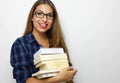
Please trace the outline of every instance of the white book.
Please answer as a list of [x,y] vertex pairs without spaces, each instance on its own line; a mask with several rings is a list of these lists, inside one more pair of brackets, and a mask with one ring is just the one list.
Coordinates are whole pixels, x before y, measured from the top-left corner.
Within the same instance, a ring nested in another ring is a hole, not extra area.
[[67,59],[67,54],[66,53],[63,53],[59,54],[53,54],[47,55],[49,54],[44,55],[40,55],[42,54],[36,56],[34,59],[34,63],[35,65],[41,62],[45,61],[56,60],[63,59]]
[[53,70],[45,71],[47,70],[43,71],[45,70],[41,70],[37,72],[32,74],[32,76],[40,79],[49,77],[54,76],[61,70]]
[[37,64],[36,67],[37,68],[39,68],[41,70],[49,70],[58,69],[62,69],[66,67],[69,67],[68,60],[66,59],[60,59],[58,60],[43,61],[43,62]]
[[35,77],[39,79],[47,78],[55,76],[59,73],[55,72],[54,73],[50,73],[40,74],[36,76]]
[[45,54],[51,54],[64,53],[64,52],[63,48],[40,48],[34,55],[35,58],[38,54],[39,57],[40,54],[45,55],[43,54],[47,55]]
[[59,72],[61,70],[58,69],[56,70],[40,70],[37,72],[33,74],[32,75],[32,76],[36,76],[40,74],[51,73],[55,72]]

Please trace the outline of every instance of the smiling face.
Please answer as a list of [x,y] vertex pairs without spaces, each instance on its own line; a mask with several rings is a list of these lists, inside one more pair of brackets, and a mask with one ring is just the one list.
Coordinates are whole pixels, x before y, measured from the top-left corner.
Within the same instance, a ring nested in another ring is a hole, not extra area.
[[47,4],[41,4],[37,6],[34,12],[33,19],[32,17],[33,24],[34,28],[33,26],[33,31],[40,33],[44,33],[51,28],[51,27],[53,23],[53,11],[51,7]]

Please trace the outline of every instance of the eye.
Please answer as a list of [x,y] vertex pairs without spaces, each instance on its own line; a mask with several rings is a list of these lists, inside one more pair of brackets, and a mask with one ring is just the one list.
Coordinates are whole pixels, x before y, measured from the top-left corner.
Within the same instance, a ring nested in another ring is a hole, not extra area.
[[39,16],[43,15],[43,13],[41,12],[37,12],[35,13]]
[[48,17],[53,18],[53,14],[51,13],[47,14]]

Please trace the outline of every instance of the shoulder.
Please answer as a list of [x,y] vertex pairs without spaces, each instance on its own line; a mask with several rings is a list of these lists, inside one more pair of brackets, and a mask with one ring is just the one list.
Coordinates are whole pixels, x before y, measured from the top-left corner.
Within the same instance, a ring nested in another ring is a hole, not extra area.
[[33,33],[29,33],[29,34],[19,37],[14,41],[13,45],[23,45],[28,44],[34,41],[35,39],[32,34]]
[[[15,53],[16,55],[16,53],[23,55],[25,53],[27,53],[28,53],[32,46],[31,41],[35,40],[32,34],[31,33],[26,35],[25,35],[17,38],[13,43],[11,47],[11,53],[14,54]],[[21,54],[21,53],[22,53],[23,54]],[[24,52],[24,53],[23,53],[23,52]]]

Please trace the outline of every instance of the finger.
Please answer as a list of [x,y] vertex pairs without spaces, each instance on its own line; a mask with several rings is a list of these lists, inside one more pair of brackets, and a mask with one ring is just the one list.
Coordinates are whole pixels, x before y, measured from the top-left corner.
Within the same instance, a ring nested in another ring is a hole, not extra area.
[[73,67],[68,67],[67,69],[68,71],[73,70]]
[[78,70],[74,69],[74,75],[78,72],[76,71]]

